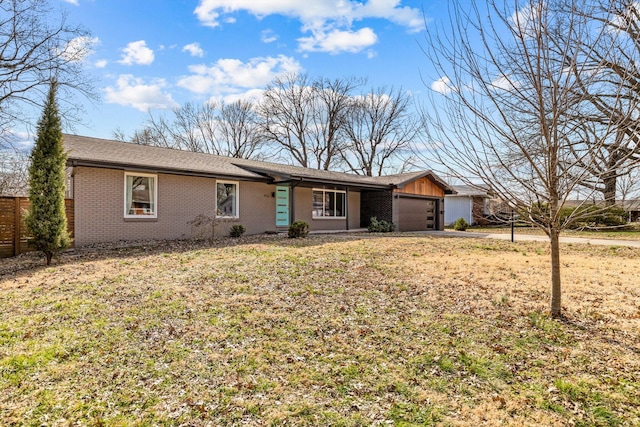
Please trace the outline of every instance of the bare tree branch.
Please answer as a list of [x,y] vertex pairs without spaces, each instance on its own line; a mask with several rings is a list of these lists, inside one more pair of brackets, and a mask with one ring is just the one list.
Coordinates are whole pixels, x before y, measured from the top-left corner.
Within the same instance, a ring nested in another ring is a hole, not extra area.
[[305,75],[289,75],[274,80],[265,90],[262,102],[259,107],[259,113],[262,118],[263,133],[268,140],[273,143],[286,155],[291,157],[293,161],[301,166],[327,170],[335,168],[340,160],[340,153],[344,144],[340,130],[345,125],[345,119],[350,107],[350,97],[354,89],[361,85],[362,81],[352,78],[337,79],[333,80],[321,78],[312,81]]
[[[431,105],[424,115],[431,154],[450,174],[463,182],[471,184],[482,182],[530,223],[542,229],[549,237],[551,253],[551,315],[561,316],[561,293],[559,233],[587,211],[579,208],[566,218],[560,213],[563,206],[588,177],[606,142],[616,138],[615,114],[603,115],[594,138],[588,116],[593,109],[588,94],[579,89],[598,84],[602,65],[587,68],[583,61],[589,51],[583,49],[583,39],[598,43],[607,34],[604,28],[595,28],[583,12],[589,11],[592,4],[589,0],[568,0],[564,2],[505,2],[500,4],[489,0],[485,2],[475,1],[470,5],[450,1],[450,19],[446,27],[428,28],[424,51],[440,74],[431,96]],[[610,94],[620,96],[623,91],[615,90]]]
[[258,120],[253,104],[248,101],[237,101],[230,104],[222,103],[218,105],[211,103],[200,105],[192,103],[187,103],[173,110],[173,121],[161,115],[155,116],[149,112],[149,119],[143,128],[134,132],[133,136],[128,137],[120,130],[114,131],[114,138],[123,141],[128,141],[144,145],[148,145],[241,158],[261,158],[265,139],[263,138]]
[[371,91],[363,96],[354,97],[345,124],[342,129],[347,143],[341,151],[342,158],[352,172],[369,176],[381,175],[392,160],[401,160],[400,156],[409,146],[416,136],[418,129],[416,120],[409,111],[411,100],[409,96],[401,90],[380,88]]

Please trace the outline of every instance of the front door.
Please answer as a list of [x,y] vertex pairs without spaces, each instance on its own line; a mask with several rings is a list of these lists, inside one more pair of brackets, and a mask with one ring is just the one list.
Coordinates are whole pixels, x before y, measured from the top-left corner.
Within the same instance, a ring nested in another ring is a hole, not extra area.
[[287,227],[290,225],[289,204],[289,196],[290,188],[286,186],[276,186],[276,196],[275,194],[276,202],[276,227]]

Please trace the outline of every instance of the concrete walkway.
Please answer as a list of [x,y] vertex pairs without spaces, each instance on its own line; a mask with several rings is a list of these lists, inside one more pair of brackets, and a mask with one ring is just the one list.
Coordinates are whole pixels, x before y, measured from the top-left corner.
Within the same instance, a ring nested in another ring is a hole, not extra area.
[[[560,243],[585,244],[608,246],[619,246],[636,247],[640,248],[640,241],[629,240],[609,239],[580,238],[578,237],[560,237]],[[443,237],[455,237],[478,238],[504,240],[511,240],[511,234],[496,234],[453,231],[426,231],[425,234]],[[549,242],[547,235],[531,235],[515,234],[514,241],[532,241]]]

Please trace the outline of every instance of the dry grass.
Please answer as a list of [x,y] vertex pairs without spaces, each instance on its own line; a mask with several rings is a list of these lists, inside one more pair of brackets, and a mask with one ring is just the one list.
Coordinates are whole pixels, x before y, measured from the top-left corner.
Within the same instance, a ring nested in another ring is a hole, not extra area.
[[[640,240],[640,224],[634,223],[625,228],[606,228],[598,230],[572,230],[568,229],[562,231],[561,236],[566,237],[574,237],[596,239],[629,240],[634,241]],[[508,226],[473,226],[468,229],[468,231],[483,233],[498,234],[510,234],[512,229]],[[515,234],[534,235],[545,235],[543,231],[537,227],[519,226],[514,228]]]
[[389,235],[315,236],[300,241],[273,236],[225,240],[212,247],[178,243],[67,253],[51,268],[42,268],[32,254],[0,264],[0,425],[455,425],[640,425],[640,295],[640,250],[619,247],[563,246],[564,322],[548,319],[548,253],[545,245],[532,242],[515,243],[393,234]]

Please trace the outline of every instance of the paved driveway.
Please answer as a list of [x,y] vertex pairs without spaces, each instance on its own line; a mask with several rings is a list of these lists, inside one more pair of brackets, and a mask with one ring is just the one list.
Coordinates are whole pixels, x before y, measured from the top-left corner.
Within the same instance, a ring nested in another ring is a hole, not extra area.
[[[587,244],[609,246],[621,246],[636,247],[640,248],[640,241],[608,239],[580,238],[576,237],[560,237],[560,243]],[[511,240],[511,234],[496,234],[453,231],[426,231],[425,234],[444,237],[456,237],[481,238],[503,240]],[[549,242],[548,236],[534,235],[527,235],[517,234],[513,237],[515,241],[532,241]]]

